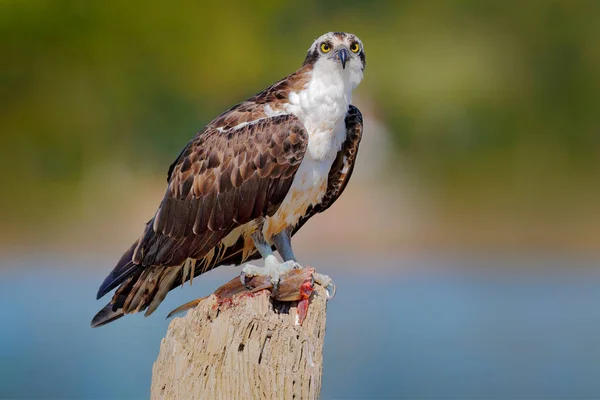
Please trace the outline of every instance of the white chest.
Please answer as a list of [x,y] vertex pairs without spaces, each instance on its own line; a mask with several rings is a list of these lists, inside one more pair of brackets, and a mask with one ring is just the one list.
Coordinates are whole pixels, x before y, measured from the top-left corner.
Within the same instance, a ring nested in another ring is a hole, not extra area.
[[309,207],[320,202],[326,192],[328,175],[332,165],[346,137],[345,118],[351,99],[351,88],[344,76],[328,73],[321,73],[317,70],[313,72],[312,78],[304,90],[290,94],[287,111],[295,115],[303,122],[309,137],[307,150],[293,181],[291,188],[276,214],[266,220],[264,226],[264,235],[268,238],[289,226],[294,226],[305,213]]
[[345,138],[345,130],[344,119],[351,101],[352,93],[352,88],[347,76],[332,72],[321,67],[314,70],[311,78],[304,90],[290,93],[287,111],[295,115],[303,122],[309,137],[307,156],[317,161],[333,161]]

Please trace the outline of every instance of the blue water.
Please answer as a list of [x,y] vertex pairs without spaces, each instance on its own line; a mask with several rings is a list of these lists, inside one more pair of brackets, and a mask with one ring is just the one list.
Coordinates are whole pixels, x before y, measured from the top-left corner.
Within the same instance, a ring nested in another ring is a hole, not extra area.
[[[528,257],[504,259],[445,257],[412,257],[400,261],[386,260],[323,258],[313,265],[327,265],[338,286],[337,296],[328,306],[322,398],[600,398],[600,271],[591,260],[545,259]],[[195,286],[173,291],[152,317],[130,316],[100,329],[89,329],[90,318],[105,302],[95,300],[95,291],[113,261],[102,257],[81,257],[75,260],[57,256],[17,259],[0,268],[0,302],[2,321],[0,332],[0,398],[148,398],[152,366],[168,324],[164,317],[168,311],[186,301],[207,294],[239,271],[231,268],[220,269],[193,281]],[[364,265],[361,273],[344,269],[344,265]]]

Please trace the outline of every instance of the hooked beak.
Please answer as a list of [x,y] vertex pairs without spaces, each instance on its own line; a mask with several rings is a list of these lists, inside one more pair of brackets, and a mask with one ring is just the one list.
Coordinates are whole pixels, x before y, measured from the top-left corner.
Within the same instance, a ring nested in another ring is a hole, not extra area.
[[337,57],[340,61],[342,65],[343,69],[345,69],[346,62],[349,56],[348,50],[344,47],[341,48],[341,49],[337,51],[336,55]]

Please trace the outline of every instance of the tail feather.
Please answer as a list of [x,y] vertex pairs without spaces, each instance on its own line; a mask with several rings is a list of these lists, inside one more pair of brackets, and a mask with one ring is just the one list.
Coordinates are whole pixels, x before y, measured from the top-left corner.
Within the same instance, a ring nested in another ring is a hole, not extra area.
[[155,311],[171,289],[172,284],[181,273],[181,269],[171,268],[171,270],[166,273],[163,279],[161,279],[161,285],[157,286],[157,290],[152,299],[144,315],[149,316]]
[[146,264],[147,259],[145,257],[143,264],[134,262],[133,255],[138,245],[138,241],[123,255],[115,267],[102,284],[98,292],[98,298],[102,297],[115,288],[118,287],[110,303],[97,313],[92,320],[92,327],[99,327],[131,313],[146,311],[145,316],[149,315],[155,311],[166,296],[169,291],[191,279],[221,265],[239,264],[261,257],[256,249],[246,250],[244,238],[240,237],[233,245],[226,247],[216,247],[211,243],[202,243],[206,248],[193,255],[193,261],[189,259],[191,264],[187,265],[188,259],[178,265],[166,265]]
[[118,286],[143,266],[136,264],[132,261],[134,251],[138,244],[137,240],[123,255],[115,267],[101,285],[97,293],[97,299],[99,299]]
[[100,310],[93,318],[91,322],[91,327],[96,328],[104,325],[114,321],[124,316],[123,309],[113,310],[113,303],[108,303],[105,307]]

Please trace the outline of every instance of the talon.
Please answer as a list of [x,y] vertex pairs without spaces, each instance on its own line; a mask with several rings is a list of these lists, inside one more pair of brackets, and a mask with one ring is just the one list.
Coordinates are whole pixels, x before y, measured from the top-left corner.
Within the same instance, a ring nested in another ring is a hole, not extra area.
[[278,268],[278,269],[281,274],[283,274],[293,270],[301,269],[303,267],[297,262],[292,260],[281,263]]
[[334,298],[336,293],[336,287],[332,279],[328,276],[323,274],[315,273],[314,276],[315,282],[326,289],[327,295],[327,299],[330,300]]
[[280,281],[280,274],[276,271],[272,271],[269,275],[271,283],[272,283],[274,287],[278,286],[278,285]]
[[246,274],[242,269],[242,273],[241,271],[239,278],[242,285],[247,288],[246,283]]
[[336,294],[336,285],[332,282],[325,288],[327,293],[327,299],[330,300],[334,298]]
[[263,268],[250,264],[246,264],[248,265],[245,265],[240,274],[240,281],[245,288],[249,289],[247,282],[248,282],[248,278],[251,278],[256,276],[260,276],[263,269]]
[[282,276],[293,270],[297,270],[303,267],[295,261],[280,262],[273,256],[267,256],[263,267],[260,267],[248,264],[244,267],[240,276],[240,280],[244,286],[244,287],[249,288],[248,286],[249,278],[260,277],[265,277],[269,279],[273,287],[273,293],[277,292],[279,285]]
[[272,279],[270,282],[272,286],[271,292],[271,296],[272,298],[276,298],[276,294],[277,292],[278,294],[280,281],[278,279],[275,283]]

